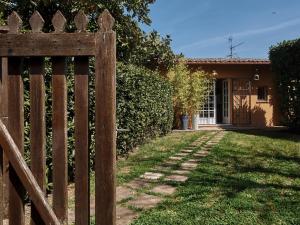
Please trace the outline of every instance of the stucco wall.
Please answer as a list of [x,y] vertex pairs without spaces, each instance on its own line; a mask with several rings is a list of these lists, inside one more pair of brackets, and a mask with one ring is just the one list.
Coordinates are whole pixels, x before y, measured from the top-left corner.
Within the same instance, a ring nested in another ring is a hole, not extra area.
[[[251,126],[260,127],[279,125],[277,105],[276,104],[277,100],[275,83],[274,79],[274,75],[271,70],[271,65],[236,65],[232,64],[224,65],[212,64],[210,65],[189,65],[191,70],[198,70],[202,69],[210,73],[215,70],[217,73],[217,79],[248,79],[251,83]],[[264,102],[257,101],[257,88],[260,86],[268,86],[268,101]],[[261,78],[257,81],[254,80],[254,75],[257,71]]]

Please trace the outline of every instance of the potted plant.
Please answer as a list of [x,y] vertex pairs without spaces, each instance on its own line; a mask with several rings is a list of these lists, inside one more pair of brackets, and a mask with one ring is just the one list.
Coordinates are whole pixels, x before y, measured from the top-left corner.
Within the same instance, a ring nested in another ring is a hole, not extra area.
[[185,130],[188,129],[188,125],[189,117],[188,110],[189,86],[189,71],[187,67],[185,65],[183,61],[181,61],[176,65],[168,72],[167,76],[172,85],[173,89],[173,99],[174,111],[177,112],[177,115],[180,115],[181,124],[181,128]]
[[180,115],[181,125],[182,129],[184,130],[188,129],[189,122],[190,116],[192,119],[192,128],[197,131],[198,123],[197,118],[198,120],[197,112],[204,101],[207,93],[210,89],[212,87],[214,76],[203,71],[191,72],[186,65],[182,59],[180,62],[171,69],[167,75],[172,85],[173,89],[173,99],[175,112]]

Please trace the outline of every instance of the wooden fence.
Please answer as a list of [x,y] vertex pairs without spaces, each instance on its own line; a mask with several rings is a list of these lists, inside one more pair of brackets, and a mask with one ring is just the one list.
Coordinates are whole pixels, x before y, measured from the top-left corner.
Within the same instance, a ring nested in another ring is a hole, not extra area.
[[[115,117],[116,109],[115,79],[116,63],[116,43],[115,32],[111,30],[115,21],[108,11],[104,11],[98,19],[99,31],[95,33],[85,32],[89,20],[81,10],[74,19],[77,29],[77,33],[65,33],[64,28],[67,21],[59,10],[53,17],[52,22],[55,31],[51,33],[42,33],[44,21],[37,11],[30,17],[31,32],[24,33],[20,32],[22,21],[15,11],[8,17],[8,34],[0,34],[0,53],[3,63],[1,72],[0,131],[0,163],[0,225],[2,225],[4,217],[4,199],[3,190],[7,174],[4,169],[8,166],[8,217],[10,225],[24,225],[24,200],[27,192],[31,201],[31,224],[68,224],[68,204],[67,187],[68,183],[67,164],[67,90],[65,66],[67,57],[74,57],[75,79],[75,190],[75,224],[86,225],[90,223],[89,151],[89,104],[88,100],[89,86],[89,57],[95,57],[95,154],[95,219],[97,225],[114,225],[116,209],[115,198],[116,123]],[[45,197],[46,182],[46,141],[44,61],[44,57],[51,57],[52,67],[52,125],[53,177],[53,202],[51,208]],[[30,170],[23,157],[24,149],[24,95],[22,73],[22,61],[24,57],[29,57],[30,63],[30,151],[31,161]],[[7,158],[9,165],[2,158]]]

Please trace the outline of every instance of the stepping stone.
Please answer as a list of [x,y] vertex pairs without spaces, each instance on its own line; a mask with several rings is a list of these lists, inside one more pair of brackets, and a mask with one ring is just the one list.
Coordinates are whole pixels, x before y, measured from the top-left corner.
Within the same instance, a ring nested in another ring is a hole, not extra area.
[[160,173],[149,172],[145,172],[144,174],[139,177],[147,180],[157,180],[159,179],[164,175]]
[[173,156],[168,158],[170,159],[168,160],[172,160],[179,161],[183,159],[183,157]]
[[168,166],[158,166],[156,167],[152,170],[156,172],[157,171],[166,172],[171,170],[172,168]]
[[182,163],[181,166],[182,169],[194,169],[199,165],[197,163],[185,162],[187,163]]
[[138,217],[138,213],[125,207],[124,207],[117,205],[116,210],[116,225],[130,225],[134,219],[136,219]]
[[175,170],[171,172],[174,174],[185,175],[190,173],[190,171],[186,170]]
[[132,197],[134,194],[135,196],[135,191],[133,191],[133,190],[123,186],[120,186],[116,188],[116,201],[119,202],[125,199]]
[[129,201],[128,204],[129,205],[138,208],[145,209],[149,209],[154,207],[162,201],[163,199],[162,197],[146,194],[142,194],[135,199]]
[[179,152],[184,153],[192,153],[194,151],[192,150],[188,149],[184,149]]
[[201,158],[205,157],[210,153],[206,152],[197,152],[199,153],[195,153],[194,152],[193,157]]
[[165,181],[170,181],[181,182],[185,182],[188,178],[187,176],[179,175],[171,175],[166,177],[165,176]]
[[178,153],[174,156],[179,157],[177,156],[181,157],[184,157],[190,155],[187,153]]
[[144,180],[140,179],[135,179],[133,180],[127,184],[126,185],[126,186],[131,188],[134,189],[139,189],[146,188],[150,186],[150,183]]
[[176,190],[176,188],[172,186],[168,185],[160,185],[155,187],[150,191],[152,192],[164,195],[172,195]]
[[186,162],[190,163],[197,163],[201,161],[200,159],[191,159]]
[[169,160],[165,162],[161,165],[167,167],[176,165],[179,163],[177,161],[173,161]]

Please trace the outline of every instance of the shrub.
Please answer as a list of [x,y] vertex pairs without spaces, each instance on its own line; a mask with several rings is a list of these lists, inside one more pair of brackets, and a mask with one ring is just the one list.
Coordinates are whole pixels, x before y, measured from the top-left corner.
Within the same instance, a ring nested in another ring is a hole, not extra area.
[[146,69],[130,65],[119,64],[117,71],[117,120],[118,128],[129,129],[129,132],[124,132],[118,133],[117,144],[119,153],[122,154],[126,153],[134,147],[142,143],[147,139],[168,133],[172,127],[173,117],[172,96],[171,87],[168,81],[160,76],[158,73],[150,71]]
[[279,107],[282,117],[282,122],[287,125],[293,128],[300,128],[300,39],[295,39],[297,40],[285,41],[275,46],[271,46],[269,55],[272,64],[272,68],[276,75],[276,79],[278,91],[279,103]]

